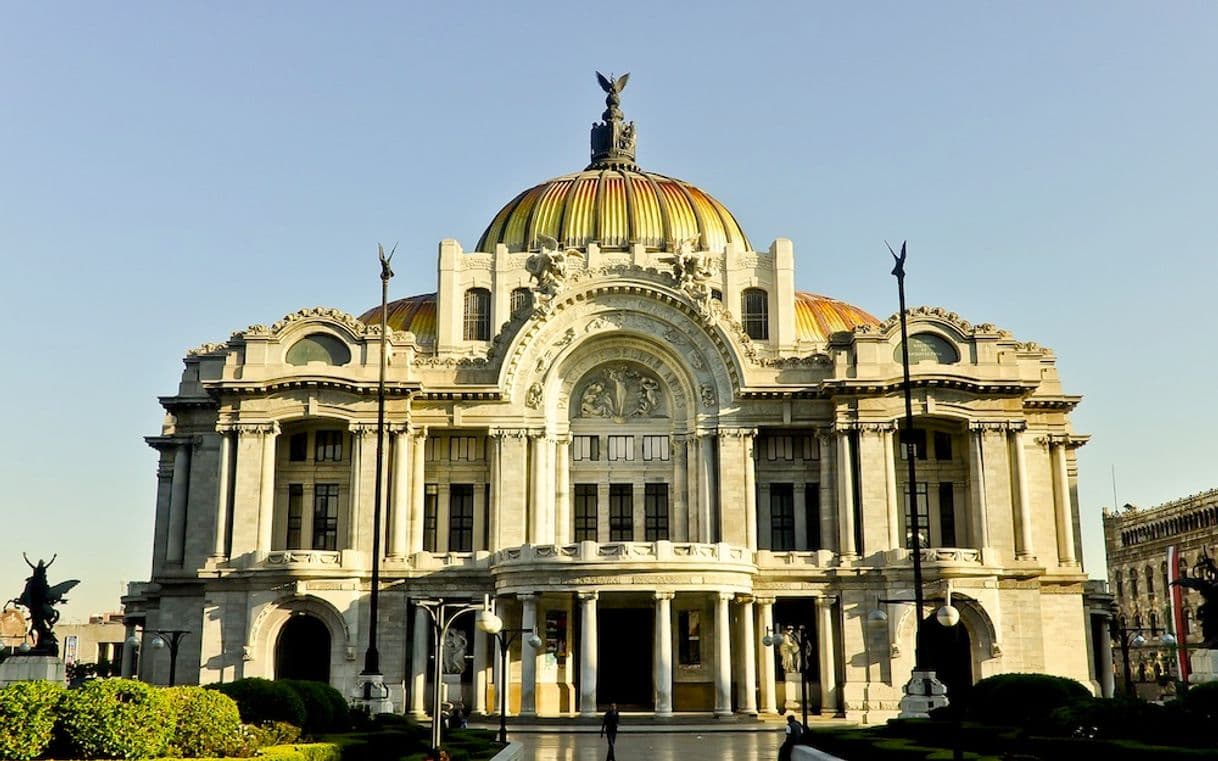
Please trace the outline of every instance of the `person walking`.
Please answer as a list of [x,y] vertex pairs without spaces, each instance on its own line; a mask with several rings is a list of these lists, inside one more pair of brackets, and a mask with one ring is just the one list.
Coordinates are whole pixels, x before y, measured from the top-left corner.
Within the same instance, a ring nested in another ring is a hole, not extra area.
[[615,744],[620,718],[616,703],[611,703],[609,709],[605,714],[602,720],[601,733],[601,737],[606,737],[608,741],[608,752],[606,757],[606,761],[616,761],[615,756]]
[[803,728],[797,721],[794,714],[788,714],[784,740],[779,750],[778,761],[791,761],[793,748],[799,743],[803,733]]

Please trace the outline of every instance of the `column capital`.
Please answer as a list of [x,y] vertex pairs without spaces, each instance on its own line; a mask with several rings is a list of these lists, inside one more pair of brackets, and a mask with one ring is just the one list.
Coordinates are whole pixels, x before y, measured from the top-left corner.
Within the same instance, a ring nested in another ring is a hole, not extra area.
[[591,591],[583,590],[575,592],[579,600],[584,603],[597,601],[599,597],[599,592],[594,590]]
[[836,597],[821,595],[814,598],[817,609],[822,609],[830,606],[836,601]]
[[658,590],[654,592],[654,597],[657,601],[666,600],[670,601],[674,599],[676,592],[663,590]]
[[719,435],[728,438],[751,438],[757,435],[757,428],[733,427],[721,427],[717,429]]
[[755,601],[755,597],[751,594],[741,593],[736,595],[734,599],[737,604],[742,605],[752,605]]
[[716,592],[717,599],[722,602],[729,602],[735,597],[736,593],[729,591],[723,591],[721,590]]
[[754,595],[754,601],[759,605],[773,605],[776,599],[776,597],[772,595]]
[[351,421],[348,426],[348,431],[354,435],[368,436],[375,435],[378,430],[378,426],[375,422],[359,421]]
[[895,421],[888,421],[884,422],[865,422],[856,424],[856,430],[869,434],[881,434],[893,432],[897,429],[897,425]]
[[990,420],[988,421],[980,420],[978,421],[969,421],[968,426],[970,431],[983,433],[1004,433],[1017,430],[1021,430],[1026,427],[1025,421],[1001,420]]
[[488,436],[492,438],[509,439],[524,439],[535,435],[535,432],[525,428],[517,428],[495,427],[488,429]]
[[521,593],[516,593],[516,598],[522,602],[526,602],[533,601],[539,596],[537,592],[525,592]]
[[278,435],[281,431],[278,421],[236,421],[223,425],[217,425],[217,432],[237,432],[240,436],[261,435]]

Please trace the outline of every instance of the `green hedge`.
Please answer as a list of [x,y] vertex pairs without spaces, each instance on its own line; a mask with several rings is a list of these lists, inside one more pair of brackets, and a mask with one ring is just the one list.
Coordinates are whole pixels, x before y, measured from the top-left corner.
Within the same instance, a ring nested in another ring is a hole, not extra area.
[[276,684],[282,685],[292,690],[300,698],[305,710],[305,720],[302,729],[309,735],[317,735],[330,732],[342,732],[350,727],[350,711],[346,701],[338,690],[322,682],[299,680],[277,680]]
[[1090,691],[1080,683],[1072,679],[1042,674],[1008,673],[982,679],[972,686],[962,698],[967,718],[976,721],[1000,725],[1021,726],[1044,720],[1055,710],[1091,697]]
[[15,683],[0,689],[0,758],[16,761],[27,761],[41,755],[51,743],[57,716],[55,709],[64,691],[60,685],[45,681]]
[[115,758],[128,759],[157,757],[165,750],[175,726],[172,708],[162,690],[137,681],[126,679],[100,679],[88,681],[79,687],[65,692],[58,704],[59,730],[75,756],[81,758]]
[[327,742],[320,743],[299,744],[279,746],[273,746],[261,749],[258,754],[260,758],[268,758],[277,761],[341,761],[342,755],[339,745]]
[[234,755],[241,750],[245,739],[238,707],[230,697],[219,692],[192,686],[165,688],[164,693],[176,718],[174,729],[167,752],[186,757],[201,757]]
[[240,679],[229,683],[207,685],[206,689],[216,690],[232,698],[237,704],[242,721],[252,724],[261,724],[266,722],[283,721],[299,727],[305,727],[307,715],[304,703],[292,688],[266,679],[253,677]]

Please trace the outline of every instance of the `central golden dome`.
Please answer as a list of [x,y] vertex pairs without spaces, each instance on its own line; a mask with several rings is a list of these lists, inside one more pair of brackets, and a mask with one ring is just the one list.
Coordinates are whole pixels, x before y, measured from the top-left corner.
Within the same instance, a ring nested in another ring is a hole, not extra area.
[[539,236],[551,236],[563,247],[584,248],[593,243],[606,250],[624,250],[637,243],[651,250],[671,250],[674,244],[692,238],[698,250],[722,252],[730,242],[743,250],[752,249],[739,224],[725,206],[707,193],[685,181],[642,170],[635,164],[636,131],[633,122],[624,123],[620,109],[620,93],[630,75],[608,79],[598,73],[598,79],[607,95],[603,121],[593,125],[591,132],[592,163],[583,171],[554,178],[522,192],[498,212],[477,243],[476,251],[492,252],[497,244],[506,245],[511,253],[539,249]]

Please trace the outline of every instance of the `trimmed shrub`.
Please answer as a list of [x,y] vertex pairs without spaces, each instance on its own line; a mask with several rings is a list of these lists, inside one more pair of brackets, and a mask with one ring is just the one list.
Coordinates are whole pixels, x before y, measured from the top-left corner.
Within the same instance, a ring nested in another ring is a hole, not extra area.
[[89,680],[79,687],[65,692],[58,709],[60,731],[75,754],[84,758],[145,758],[158,756],[166,746],[175,726],[172,707],[159,689],[134,680],[124,679]]
[[315,743],[311,744],[285,745],[268,747],[261,750],[258,756],[278,761],[341,761],[342,755],[340,747],[333,743]]
[[175,728],[170,740],[168,753],[184,757],[230,756],[243,745],[242,721],[236,703],[228,696],[218,692],[193,686],[166,688],[164,694],[176,718]]
[[1207,682],[1192,686],[1185,692],[1180,701],[1184,709],[1195,716],[1201,718],[1212,726],[1218,721],[1218,682]]
[[1080,683],[1072,679],[1041,674],[1009,673],[985,678],[974,684],[964,697],[968,717],[973,720],[1011,726],[1020,726],[1046,719],[1054,710],[1091,697],[1090,691]]
[[303,728],[306,734],[315,735],[328,732],[338,732],[346,730],[350,725],[350,710],[341,693],[329,685],[321,682],[301,680],[277,680],[277,684],[286,686],[293,690],[300,698],[306,709],[306,719]]
[[265,679],[253,677],[236,680],[228,683],[207,685],[206,689],[216,690],[230,697],[236,702],[243,722],[251,724],[261,724],[266,722],[283,721],[302,728],[306,721],[306,709],[296,692],[287,686]]
[[43,753],[50,744],[56,719],[56,707],[64,691],[61,685],[46,681],[17,682],[0,689],[0,758],[21,761],[36,758]]

